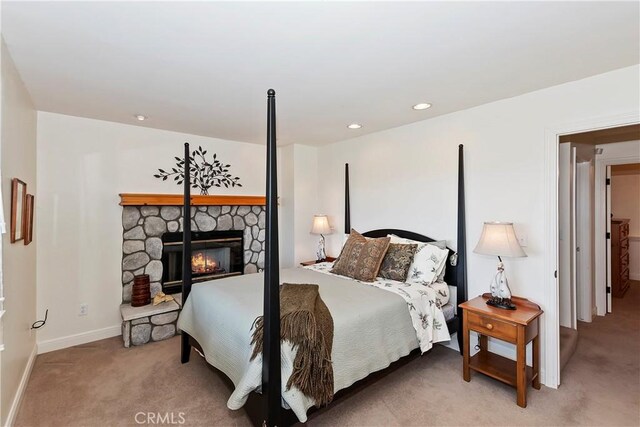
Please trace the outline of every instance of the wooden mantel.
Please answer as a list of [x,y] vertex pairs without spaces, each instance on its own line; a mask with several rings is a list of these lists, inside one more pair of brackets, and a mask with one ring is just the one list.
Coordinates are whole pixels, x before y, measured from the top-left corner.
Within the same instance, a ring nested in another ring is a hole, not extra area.
[[[228,206],[264,206],[266,203],[266,196],[225,195],[191,195],[191,206],[213,206],[217,205]],[[148,194],[120,193],[120,206],[143,206],[147,205],[156,206],[183,206],[183,194]]]

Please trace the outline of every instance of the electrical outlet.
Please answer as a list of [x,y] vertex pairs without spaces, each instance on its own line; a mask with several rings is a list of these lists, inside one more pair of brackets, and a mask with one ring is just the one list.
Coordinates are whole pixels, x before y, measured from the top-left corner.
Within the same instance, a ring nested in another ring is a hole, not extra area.
[[78,315],[81,316],[86,316],[88,313],[88,308],[89,310],[88,304],[81,304],[80,306]]
[[527,237],[526,235],[521,235],[517,237],[519,238],[518,239],[520,246],[525,247],[527,247],[528,242]]

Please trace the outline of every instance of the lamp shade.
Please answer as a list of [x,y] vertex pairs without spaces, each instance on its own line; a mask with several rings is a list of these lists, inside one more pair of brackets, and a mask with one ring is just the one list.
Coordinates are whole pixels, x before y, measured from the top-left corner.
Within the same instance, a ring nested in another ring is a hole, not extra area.
[[325,215],[314,215],[311,232],[311,234],[331,234],[331,228],[329,224],[328,217]]
[[515,233],[512,223],[502,222],[485,222],[483,228],[481,236],[474,250],[475,253],[487,255],[511,257],[525,257],[527,256],[520,245]]

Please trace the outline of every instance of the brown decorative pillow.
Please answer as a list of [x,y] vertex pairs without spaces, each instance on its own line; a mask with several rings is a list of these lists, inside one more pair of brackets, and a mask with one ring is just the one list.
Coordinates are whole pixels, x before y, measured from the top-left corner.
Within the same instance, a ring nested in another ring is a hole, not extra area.
[[355,230],[351,229],[349,236],[342,249],[340,253],[334,262],[334,269],[339,264],[343,254],[347,254],[351,253],[354,249],[350,246],[358,242],[366,242],[367,239]]
[[349,237],[343,248],[339,257],[335,262],[331,272],[358,280],[370,282],[375,280],[379,269],[390,242],[390,238],[386,237],[373,239],[367,239],[359,233],[352,229]]
[[397,244],[391,243],[388,248],[383,260],[378,274],[379,276],[387,279],[405,282],[408,274],[409,268],[414,258],[414,256],[418,246],[417,244]]

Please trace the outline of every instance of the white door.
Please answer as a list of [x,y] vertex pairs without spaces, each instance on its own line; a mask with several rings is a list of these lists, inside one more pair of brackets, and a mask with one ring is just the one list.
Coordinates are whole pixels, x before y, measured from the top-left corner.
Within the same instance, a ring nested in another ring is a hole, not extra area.
[[577,208],[578,204],[577,195],[577,148],[572,146],[571,153],[571,185],[570,189],[571,197],[571,256],[571,282],[570,295],[571,301],[570,305],[571,329],[577,329],[577,292],[578,270],[578,254],[579,248],[577,242]]
[[611,165],[606,165],[606,207],[605,211],[606,231],[606,290],[607,312],[611,314],[612,310],[611,279],[612,281],[611,272],[611,221],[612,217],[611,200]]
[[558,227],[559,249],[558,277],[559,295],[559,321],[561,326],[575,329],[576,319],[575,297],[576,293],[576,242],[575,238],[576,216],[575,204],[576,200],[575,184],[576,178],[576,169],[575,148],[572,148],[570,143],[561,143],[559,147],[558,203],[559,215]]
[[577,288],[577,299],[576,309],[578,321],[592,322],[592,293],[593,287],[592,248],[592,195],[593,189],[591,184],[592,170],[592,162],[583,162],[577,164],[577,212],[576,216],[577,224],[577,276],[576,280]]

